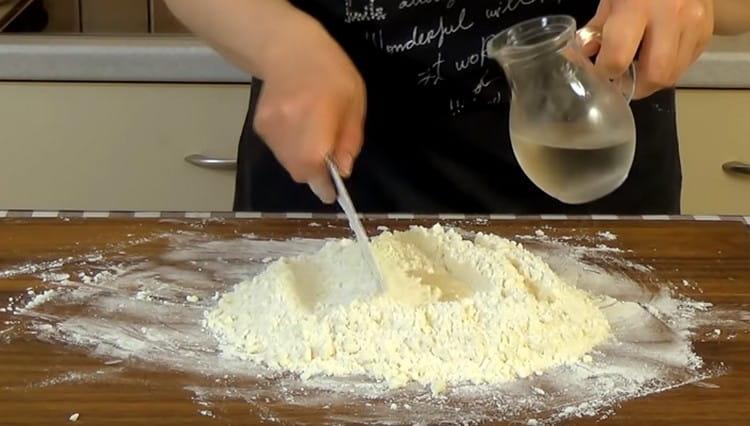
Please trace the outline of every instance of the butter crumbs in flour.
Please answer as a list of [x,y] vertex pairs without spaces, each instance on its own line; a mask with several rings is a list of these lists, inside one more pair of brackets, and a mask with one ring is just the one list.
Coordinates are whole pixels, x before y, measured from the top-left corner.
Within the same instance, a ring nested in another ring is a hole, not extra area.
[[384,294],[372,294],[375,286],[355,243],[350,240],[331,241],[315,254],[276,260],[258,275],[237,285],[231,292],[223,295],[214,309],[206,313],[206,324],[220,339],[223,353],[277,370],[298,373],[303,379],[318,375],[341,376],[361,375],[386,382],[393,389],[415,381],[439,394],[452,384],[495,384],[510,381],[581,359],[592,349],[610,337],[610,326],[590,295],[562,281],[540,258],[524,249],[521,245],[494,235],[480,234],[468,241],[455,231],[436,225],[431,228],[414,227],[404,232],[386,232],[373,239],[373,248],[388,287]]

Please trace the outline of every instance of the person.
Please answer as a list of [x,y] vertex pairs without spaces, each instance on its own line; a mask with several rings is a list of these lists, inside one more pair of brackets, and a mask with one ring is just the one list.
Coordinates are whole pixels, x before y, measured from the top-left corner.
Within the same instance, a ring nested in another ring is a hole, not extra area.
[[[677,214],[680,210],[681,174],[675,114],[675,82],[698,57],[714,34],[736,34],[750,29],[750,2],[744,0],[233,0],[167,0],[171,9],[193,32],[254,77],[248,117],[239,146],[235,209],[274,212],[321,212],[334,210],[335,192],[324,162],[329,155],[345,176],[353,202],[361,212],[566,214]],[[511,150],[508,123],[510,91],[497,62],[486,56],[486,42],[503,28],[532,17],[556,14],[572,15],[578,23],[602,30],[602,40],[595,67],[606,76],[617,77],[637,58],[637,100],[631,103],[636,124],[637,145],[634,163],[627,179],[615,192],[593,202],[568,206],[540,191],[523,173]]]

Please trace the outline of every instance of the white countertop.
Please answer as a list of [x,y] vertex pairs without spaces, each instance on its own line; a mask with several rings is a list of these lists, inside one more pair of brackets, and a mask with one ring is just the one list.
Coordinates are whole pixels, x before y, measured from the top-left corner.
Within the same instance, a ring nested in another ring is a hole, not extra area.
[[[0,80],[11,81],[103,81],[126,82],[184,82],[207,83],[247,83],[251,79],[248,75],[230,64],[209,47],[192,37],[158,36],[115,37],[95,36],[0,35]],[[707,51],[685,76],[678,86],[697,88],[750,88],[750,49],[722,48]]]
[[250,76],[229,64],[215,51],[193,37],[155,36],[134,36],[128,37],[116,36],[79,36],[1,35],[0,40],[0,80],[21,81],[106,81],[129,82],[189,82],[244,83],[250,81]]

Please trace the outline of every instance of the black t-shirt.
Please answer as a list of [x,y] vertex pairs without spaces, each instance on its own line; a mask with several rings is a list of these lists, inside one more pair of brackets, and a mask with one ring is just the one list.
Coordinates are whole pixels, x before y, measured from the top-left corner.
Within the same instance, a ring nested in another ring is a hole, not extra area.
[[[500,30],[526,19],[541,15],[566,14],[575,17],[580,27],[593,16],[599,0],[298,0],[294,4],[320,21],[350,56],[366,82],[368,97],[364,147],[347,184],[356,207],[363,212],[464,213],[497,213],[536,214],[551,213],[674,214],[679,212],[681,176],[676,130],[674,91],[669,89],[632,104],[637,130],[636,158],[628,178],[620,188],[602,199],[583,205],[565,205],[541,191],[524,175],[512,152],[508,127],[510,91],[499,64],[485,55],[485,43]],[[320,212],[337,208],[322,205],[306,186],[294,183],[252,128],[254,109],[263,82],[254,81],[248,117],[240,144],[235,206],[236,210]]]

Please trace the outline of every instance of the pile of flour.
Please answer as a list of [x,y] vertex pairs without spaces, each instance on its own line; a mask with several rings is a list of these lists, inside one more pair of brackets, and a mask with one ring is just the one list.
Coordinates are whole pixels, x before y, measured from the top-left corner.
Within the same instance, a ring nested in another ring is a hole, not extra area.
[[363,376],[384,381],[393,389],[416,382],[440,394],[448,385],[503,383],[588,358],[587,353],[611,336],[610,326],[591,295],[562,281],[541,259],[514,242],[492,235],[478,234],[471,242],[452,230],[437,225],[429,229],[416,227],[404,232],[385,232],[373,240],[373,248],[388,287],[383,294],[374,294],[375,285],[356,244],[350,240],[329,241],[318,253],[276,260],[251,280],[242,282],[219,300],[217,306],[206,314],[206,325],[219,337],[224,353],[281,371],[291,371],[305,378],[319,375],[338,376]]

